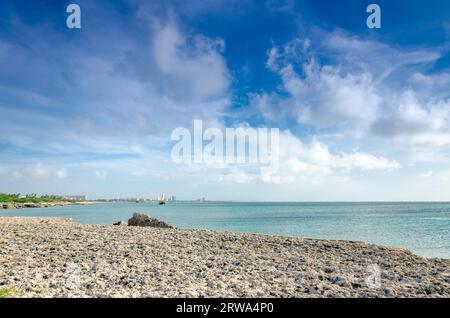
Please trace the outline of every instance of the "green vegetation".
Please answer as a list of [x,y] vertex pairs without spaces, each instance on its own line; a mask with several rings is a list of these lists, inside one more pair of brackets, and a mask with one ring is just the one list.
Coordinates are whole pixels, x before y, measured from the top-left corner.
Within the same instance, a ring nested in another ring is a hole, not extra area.
[[18,293],[16,289],[12,288],[3,288],[1,289],[0,290],[0,299],[5,298],[11,298],[15,297]]
[[34,194],[30,194],[28,195],[22,196],[19,194],[6,194],[0,193],[0,202],[9,203],[31,203],[52,202],[59,202],[63,201],[68,202],[72,202],[71,200],[67,200],[56,196],[42,195],[44,196],[38,196]]

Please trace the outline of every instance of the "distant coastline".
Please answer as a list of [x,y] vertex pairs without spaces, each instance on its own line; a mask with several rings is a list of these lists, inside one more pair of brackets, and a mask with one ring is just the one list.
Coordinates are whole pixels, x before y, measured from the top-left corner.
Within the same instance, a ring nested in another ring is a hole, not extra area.
[[96,203],[93,201],[89,201],[85,199],[85,196],[60,196],[48,195],[38,196],[34,194],[27,195],[13,194],[6,194],[0,193],[0,209],[11,209],[34,208],[39,208],[59,206],[72,205],[80,205],[91,204]]
[[97,202],[91,201],[77,201],[73,202],[67,201],[56,201],[52,202],[25,202],[21,203],[15,202],[0,202],[0,209],[12,209],[33,208],[42,208],[59,206],[76,205],[83,205],[94,204]]

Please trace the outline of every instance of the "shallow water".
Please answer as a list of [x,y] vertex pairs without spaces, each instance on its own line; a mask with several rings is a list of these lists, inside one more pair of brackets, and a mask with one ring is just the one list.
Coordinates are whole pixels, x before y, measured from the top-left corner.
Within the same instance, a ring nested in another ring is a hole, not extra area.
[[99,203],[94,205],[10,210],[1,211],[0,215],[60,217],[69,217],[80,223],[93,224],[111,224],[119,220],[126,220],[135,212],[145,213],[165,221],[177,227],[229,231],[253,232],[303,237],[350,240],[360,240],[376,244],[404,247],[421,256],[450,258],[450,203],[305,203],[209,202],[175,202],[162,206],[152,203]]

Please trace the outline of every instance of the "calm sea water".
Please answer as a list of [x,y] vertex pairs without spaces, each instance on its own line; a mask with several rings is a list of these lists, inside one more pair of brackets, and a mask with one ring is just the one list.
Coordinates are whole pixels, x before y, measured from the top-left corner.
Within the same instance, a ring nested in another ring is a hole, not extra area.
[[178,202],[161,206],[151,203],[99,203],[95,205],[13,210],[2,211],[0,215],[38,216],[53,217],[69,217],[81,223],[94,224],[111,224],[119,220],[126,220],[135,212],[145,213],[165,221],[177,227],[229,231],[239,231],[316,238],[359,240],[381,245],[405,247],[421,256],[450,258],[450,203],[261,203],[199,202]]

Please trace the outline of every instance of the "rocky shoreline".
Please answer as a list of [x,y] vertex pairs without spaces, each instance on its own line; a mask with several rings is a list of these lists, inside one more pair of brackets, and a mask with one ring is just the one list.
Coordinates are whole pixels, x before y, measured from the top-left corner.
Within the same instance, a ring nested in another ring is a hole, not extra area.
[[0,217],[0,290],[15,291],[15,297],[450,297],[450,260],[421,258],[404,249],[384,247],[353,241],[316,240],[245,233],[217,232],[201,230],[124,226],[83,225],[67,219],[11,217]]
[[94,204],[94,202],[86,201],[68,202],[70,201],[58,201],[54,202],[37,202],[39,203],[31,202],[20,203],[14,202],[0,202],[0,209],[12,209],[33,208],[38,208],[53,207],[58,206],[75,205],[79,205]]

